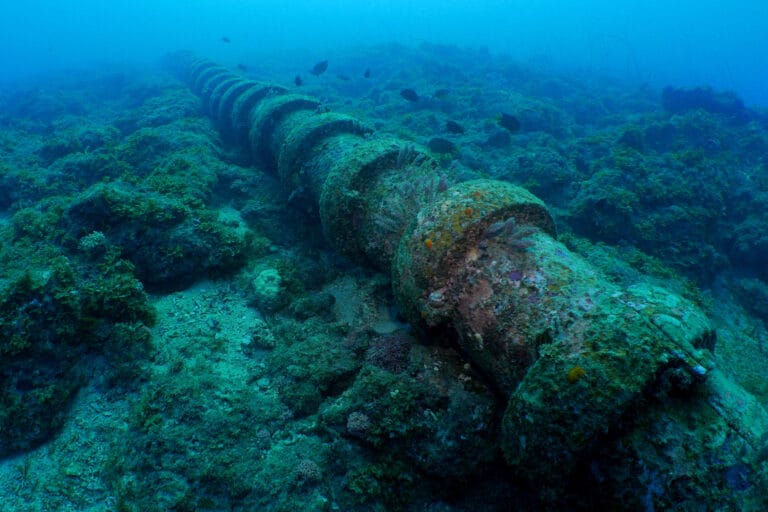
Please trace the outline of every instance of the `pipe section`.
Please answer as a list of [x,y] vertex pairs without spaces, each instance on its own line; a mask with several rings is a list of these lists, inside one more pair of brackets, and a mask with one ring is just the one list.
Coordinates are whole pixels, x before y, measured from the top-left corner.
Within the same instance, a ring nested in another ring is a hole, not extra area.
[[643,391],[661,380],[685,387],[704,381],[712,365],[710,352],[714,335],[706,317],[690,302],[664,289],[643,285],[621,289],[556,240],[555,224],[544,203],[526,190],[504,182],[482,179],[456,183],[425,149],[378,133],[351,116],[330,112],[313,98],[288,91],[283,87],[251,81],[210,61],[179,53],[172,58],[176,71],[202,99],[203,107],[224,133],[245,146],[255,161],[278,175],[287,188],[303,190],[317,204],[325,235],[338,251],[355,260],[391,273],[397,301],[411,322],[420,329],[447,328],[455,330],[457,342],[470,359],[509,400],[502,424],[502,445],[507,462],[526,477],[557,487],[600,435],[614,427]]

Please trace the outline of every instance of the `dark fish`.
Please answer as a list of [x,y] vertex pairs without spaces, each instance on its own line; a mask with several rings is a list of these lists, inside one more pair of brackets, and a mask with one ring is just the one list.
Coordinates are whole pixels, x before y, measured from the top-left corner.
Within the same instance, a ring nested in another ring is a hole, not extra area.
[[410,102],[415,102],[419,100],[419,97],[417,93],[412,89],[405,89],[401,90],[400,95],[406,100]]
[[452,120],[448,120],[446,123],[446,129],[449,133],[460,134],[464,134],[465,130],[463,126],[456,122]]
[[439,137],[435,137],[429,140],[428,145],[429,149],[435,153],[452,153],[456,148],[454,143],[446,139]]
[[225,37],[221,37],[221,41],[225,43],[230,43],[231,41],[229,37],[223,36]]
[[499,117],[498,124],[510,132],[513,133],[519,130],[521,126],[519,120],[515,117],[511,115],[502,112]]
[[433,96],[438,99],[442,100],[446,99],[449,95],[451,90],[447,89],[443,88],[444,89],[439,89],[434,92]]
[[371,74],[370,68],[366,68],[365,72],[363,73],[363,77],[367,79],[370,78]]
[[341,80],[346,81],[350,80],[350,77],[347,75],[341,74],[337,74],[336,77]]
[[328,62],[329,61],[325,60],[319,62],[315,64],[313,68],[309,71],[311,75],[317,76],[321,75],[323,73],[327,70],[328,66]]
[[247,66],[241,63],[240,62],[237,66],[237,68],[241,71],[245,72],[248,69]]
[[296,75],[294,79],[294,84],[297,86],[301,86],[303,82],[303,81],[300,75]]

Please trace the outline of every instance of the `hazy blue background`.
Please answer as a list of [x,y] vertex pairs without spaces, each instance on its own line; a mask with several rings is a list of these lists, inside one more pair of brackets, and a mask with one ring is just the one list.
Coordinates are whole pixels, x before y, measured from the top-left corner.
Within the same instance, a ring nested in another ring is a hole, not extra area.
[[[80,0],[0,0],[0,67],[2,79],[11,80],[52,69],[87,67],[108,62],[155,62],[168,50],[191,49],[215,59],[236,60],[238,53],[282,52],[292,49],[309,49],[321,56],[362,44],[394,41],[412,46],[424,41],[477,47],[482,46],[542,65],[610,73],[639,82],[681,85],[709,84],[717,88],[734,90],[749,103],[768,106],[768,68],[765,64],[768,47],[768,0],[601,0],[591,1],[555,0],[479,0],[473,1],[419,0]],[[229,46],[220,41],[222,35],[233,40]]]

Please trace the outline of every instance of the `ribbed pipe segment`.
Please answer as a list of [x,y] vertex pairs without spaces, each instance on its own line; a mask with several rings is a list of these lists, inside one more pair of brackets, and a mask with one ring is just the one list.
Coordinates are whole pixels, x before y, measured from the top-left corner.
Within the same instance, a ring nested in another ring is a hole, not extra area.
[[681,372],[701,383],[711,365],[709,352],[697,348],[713,335],[708,320],[693,304],[665,290],[646,285],[621,289],[556,240],[555,224],[544,203],[524,189],[496,180],[455,181],[424,148],[376,132],[352,116],[330,112],[312,97],[294,93],[278,85],[255,82],[207,60],[184,53],[173,56],[172,63],[177,73],[201,99],[204,110],[224,133],[240,143],[260,165],[277,175],[288,189],[302,188],[317,206],[325,235],[338,251],[355,260],[390,273],[398,303],[415,327],[427,331],[432,328],[452,329],[464,354],[509,400],[502,424],[502,446],[508,462],[524,476],[549,487],[559,487],[599,434],[610,429],[646,389],[666,371]]

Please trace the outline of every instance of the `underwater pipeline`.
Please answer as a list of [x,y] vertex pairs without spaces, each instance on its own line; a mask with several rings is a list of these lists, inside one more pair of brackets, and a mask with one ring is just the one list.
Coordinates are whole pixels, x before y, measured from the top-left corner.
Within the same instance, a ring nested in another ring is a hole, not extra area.
[[277,85],[256,82],[205,59],[181,52],[170,58],[175,71],[202,100],[203,107],[225,135],[239,142],[256,162],[276,173],[288,189],[302,191],[318,209],[325,237],[340,253],[391,274],[394,293],[408,321],[424,332],[436,327],[454,332],[458,344],[469,360],[487,376],[508,400],[501,427],[502,446],[507,463],[532,480],[558,486],[599,437],[617,424],[643,392],[663,381],[663,388],[695,386],[704,381],[712,368],[713,331],[707,318],[694,304],[667,290],[644,284],[620,289],[585,260],[557,241],[554,221],[543,202],[524,189],[502,181],[486,179],[459,181],[422,147],[378,133],[359,120],[324,108],[319,101]]

